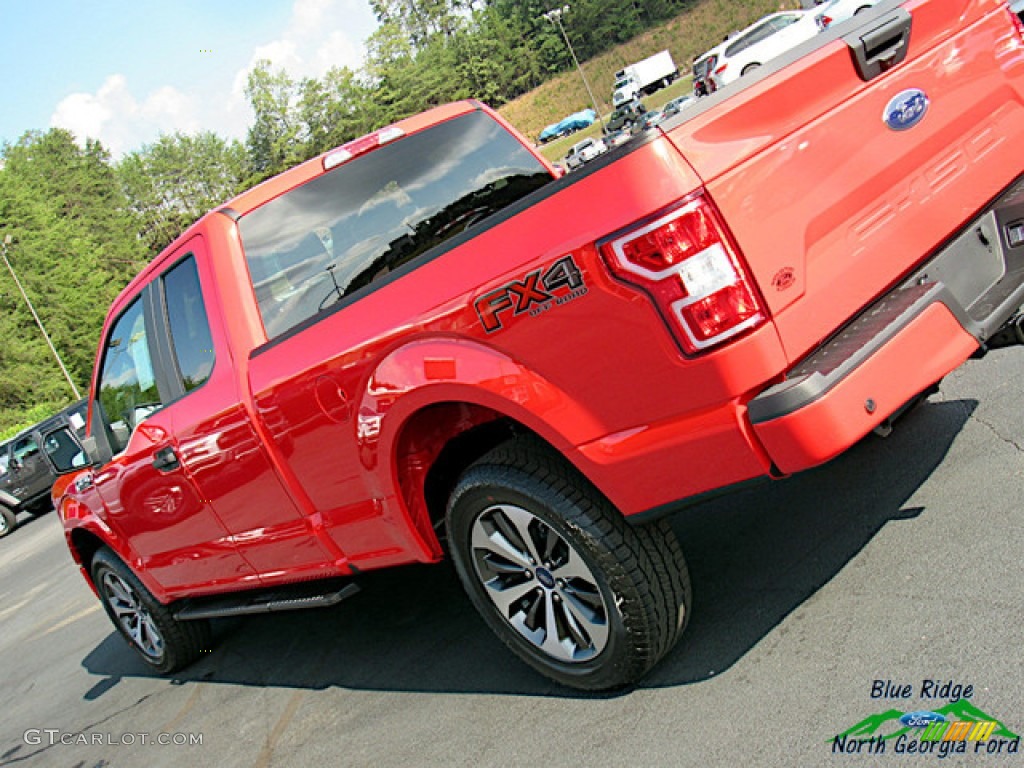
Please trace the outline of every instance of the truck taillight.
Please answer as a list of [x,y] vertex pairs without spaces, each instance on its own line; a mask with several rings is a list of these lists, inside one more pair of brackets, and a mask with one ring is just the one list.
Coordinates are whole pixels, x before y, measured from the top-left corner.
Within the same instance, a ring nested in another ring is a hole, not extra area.
[[740,254],[732,244],[720,217],[710,201],[698,194],[674,210],[607,240],[600,245],[602,255],[612,273],[622,280],[646,291],[654,300],[685,352],[692,354],[698,353],[763,323],[767,317],[763,305]]

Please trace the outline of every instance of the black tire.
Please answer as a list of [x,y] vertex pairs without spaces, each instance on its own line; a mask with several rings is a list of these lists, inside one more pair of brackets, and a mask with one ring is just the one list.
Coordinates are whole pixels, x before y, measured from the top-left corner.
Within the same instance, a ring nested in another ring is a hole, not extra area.
[[747,65],[743,68],[741,72],[741,76],[744,76],[752,72],[761,66],[760,63],[755,62]]
[[0,506],[0,538],[5,537],[16,529],[18,525],[15,513],[4,506]]
[[91,568],[92,578],[104,608],[116,628],[147,664],[161,674],[176,672],[194,662],[202,652],[209,650],[211,638],[209,624],[207,620],[177,621],[165,606],[159,603],[125,564],[110,549],[102,548],[94,556]]
[[539,672],[567,686],[587,690],[615,689],[638,681],[674,646],[688,622],[691,592],[688,570],[676,537],[665,520],[645,527],[632,527],[606,499],[558,455],[533,440],[516,439],[499,446],[470,467],[459,480],[448,502],[447,521],[451,551],[458,575],[471,600],[491,628],[513,652]]

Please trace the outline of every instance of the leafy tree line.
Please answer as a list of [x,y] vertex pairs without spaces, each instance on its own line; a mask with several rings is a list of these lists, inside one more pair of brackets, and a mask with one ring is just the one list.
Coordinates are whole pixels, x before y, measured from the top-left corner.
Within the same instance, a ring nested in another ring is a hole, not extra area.
[[[471,96],[498,107],[573,65],[560,31],[542,15],[557,2],[537,0],[370,0],[380,25],[370,39],[364,70],[333,69],[320,78],[294,79],[263,61],[250,72],[246,93],[255,115],[244,142],[227,140],[212,133],[165,135],[115,162],[101,143],[87,138],[82,146],[66,129],[27,132],[16,143],[0,147],[0,239],[11,236],[8,256],[79,390],[86,392],[103,318],[112,299],[145,264],[202,214],[255,183],[340,144],[428,107]],[[53,411],[73,401],[72,393],[5,266],[0,271],[0,433],[49,407]],[[561,19],[581,61],[674,15],[700,0],[574,0]]]

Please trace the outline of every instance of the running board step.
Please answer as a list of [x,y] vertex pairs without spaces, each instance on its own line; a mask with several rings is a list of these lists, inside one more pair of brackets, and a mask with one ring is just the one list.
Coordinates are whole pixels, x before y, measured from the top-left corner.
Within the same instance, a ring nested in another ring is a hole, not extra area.
[[190,598],[183,601],[174,613],[174,617],[179,620],[191,620],[328,607],[335,605],[359,592],[361,587],[351,581],[339,587],[339,581],[327,582],[316,582],[266,590],[250,591],[206,598]]

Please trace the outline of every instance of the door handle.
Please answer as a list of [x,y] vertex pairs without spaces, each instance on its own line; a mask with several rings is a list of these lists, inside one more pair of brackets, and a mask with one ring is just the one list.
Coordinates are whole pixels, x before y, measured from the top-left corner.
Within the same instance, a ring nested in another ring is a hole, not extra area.
[[881,18],[872,26],[865,30],[861,29],[847,35],[843,39],[850,48],[857,71],[862,80],[868,81],[897,65],[905,59],[908,51],[911,31],[912,18],[909,12],[901,7]]
[[151,465],[160,472],[170,472],[180,467],[180,462],[173,447],[168,446],[157,450],[154,454],[154,459]]

